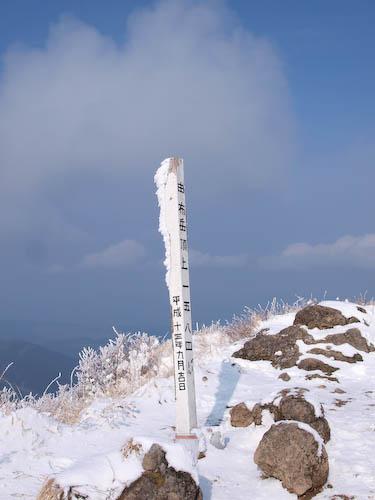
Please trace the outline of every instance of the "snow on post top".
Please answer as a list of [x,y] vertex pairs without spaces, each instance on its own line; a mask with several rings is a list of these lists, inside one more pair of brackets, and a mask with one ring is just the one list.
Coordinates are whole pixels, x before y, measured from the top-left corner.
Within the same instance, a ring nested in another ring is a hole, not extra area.
[[158,204],[160,208],[159,223],[159,231],[162,235],[165,247],[165,257],[164,264],[166,268],[166,277],[165,277],[168,290],[170,289],[169,277],[170,273],[170,266],[171,248],[170,237],[167,226],[166,212],[165,193],[166,186],[169,173],[174,173],[176,176],[176,169],[172,168],[181,160],[177,158],[166,158],[161,164],[154,177],[154,181],[157,187],[156,193],[158,200]]

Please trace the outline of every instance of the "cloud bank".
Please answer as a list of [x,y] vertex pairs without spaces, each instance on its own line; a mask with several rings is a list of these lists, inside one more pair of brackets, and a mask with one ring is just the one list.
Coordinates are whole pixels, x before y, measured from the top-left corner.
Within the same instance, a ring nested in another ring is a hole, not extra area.
[[290,245],[283,250],[280,255],[263,257],[259,262],[262,267],[272,269],[297,269],[319,267],[350,267],[370,269],[375,269],[375,234],[367,234],[363,236],[345,236],[332,243],[323,243],[312,245],[305,243],[295,243]]
[[244,267],[247,263],[248,255],[244,253],[236,255],[222,256],[214,256],[208,253],[204,253],[193,249],[189,249],[189,260],[190,264],[194,267],[206,267],[229,268],[239,268]]
[[76,179],[84,191],[90,188],[90,180],[95,174],[122,183],[130,198],[136,194],[130,185],[138,185],[140,190],[152,183],[153,173],[162,159],[173,154],[184,157],[190,181],[194,178],[194,190],[213,196],[222,190],[254,188],[278,181],[289,168],[294,149],[294,121],[281,61],[269,43],[243,30],[222,3],[167,0],[135,13],[127,22],[125,46],[119,46],[93,28],[69,17],[64,17],[50,28],[50,34],[44,48],[13,47],[3,56],[4,69],[0,84],[0,229],[29,230],[35,219],[46,218],[52,205],[55,219],[61,218],[61,225],[74,223],[74,217],[66,221],[65,199],[59,200],[69,178]]
[[124,240],[116,244],[110,246],[101,251],[85,255],[78,266],[85,268],[112,268],[132,265],[142,260],[146,254],[145,248],[139,242],[132,240]]

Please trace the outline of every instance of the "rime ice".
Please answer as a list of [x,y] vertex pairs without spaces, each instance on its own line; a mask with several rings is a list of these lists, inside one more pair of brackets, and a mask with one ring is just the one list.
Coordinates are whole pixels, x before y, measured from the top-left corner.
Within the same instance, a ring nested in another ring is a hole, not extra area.
[[166,283],[169,291],[169,283],[170,263],[171,249],[170,236],[168,232],[167,224],[166,209],[165,196],[165,192],[168,176],[170,162],[170,158],[164,160],[161,164],[154,177],[154,181],[157,187],[156,196],[157,194],[159,209],[160,207],[159,223],[159,227],[158,229],[161,234],[162,235],[165,247],[165,257],[164,264],[166,268]]
[[169,291],[170,304],[172,321],[172,338],[174,358],[175,385],[176,397],[176,432],[178,437],[191,436],[193,429],[197,427],[192,338],[192,327],[190,293],[187,222],[183,160],[179,158],[169,158],[163,161],[155,176],[155,180],[157,187],[157,193],[160,209],[159,230],[163,237],[166,250],[166,280]]

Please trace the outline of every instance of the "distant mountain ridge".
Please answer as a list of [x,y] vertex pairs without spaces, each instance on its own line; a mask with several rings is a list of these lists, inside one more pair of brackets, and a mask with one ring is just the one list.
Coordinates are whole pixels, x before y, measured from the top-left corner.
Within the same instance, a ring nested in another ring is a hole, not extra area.
[[[89,346],[95,349],[106,344],[110,338],[114,338],[115,336],[111,325],[106,325],[96,326],[71,323],[64,323],[44,321],[10,320],[0,318],[0,339],[9,340],[19,340],[32,343],[63,354],[76,358],[82,349]],[[148,332],[161,338],[165,336],[166,332],[162,326],[156,326]],[[129,331],[135,332],[139,330],[133,325],[126,325],[125,328],[120,325],[117,325],[118,332]]]
[[[78,359],[45,348],[39,345],[26,342],[22,340],[0,339],[0,374],[4,370],[9,363],[13,363],[3,378],[10,382],[16,391],[19,389],[23,396],[31,392],[34,394],[42,394],[50,382],[61,373],[60,384],[70,383],[70,376],[71,372],[78,362]],[[0,389],[8,385],[3,379],[0,383]],[[54,392],[56,389],[56,384],[50,388],[49,392]]]

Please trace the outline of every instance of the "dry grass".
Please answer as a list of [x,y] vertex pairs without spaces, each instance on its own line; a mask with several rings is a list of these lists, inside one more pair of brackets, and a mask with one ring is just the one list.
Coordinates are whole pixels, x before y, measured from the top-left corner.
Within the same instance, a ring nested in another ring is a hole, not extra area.
[[279,302],[275,296],[265,307],[258,305],[258,309],[245,308],[243,313],[239,316],[234,316],[231,322],[227,323],[226,328],[226,333],[230,340],[235,341],[245,338],[254,336],[259,329],[261,322],[277,315],[288,314],[286,313],[296,312],[306,306],[317,302],[317,300],[312,298],[306,299],[299,297],[297,299],[292,305],[288,304],[281,300]]
[[359,298],[354,298],[354,302],[362,306],[375,305],[375,298],[373,297],[370,299],[367,298],[367,289],[365,292],[361,293],[360,294]]
[[54,479],[49,479],[43,486],[38,495],[36,500],[71,500],[66,497],[62,488],[56,483]]
[[121,452],[124,458],[128,458],[130,455],[135,454],[138,456],[140,456],[142,452],[142,445],[136,442],[131,438],[123,445],[122,449],[121,447]]

